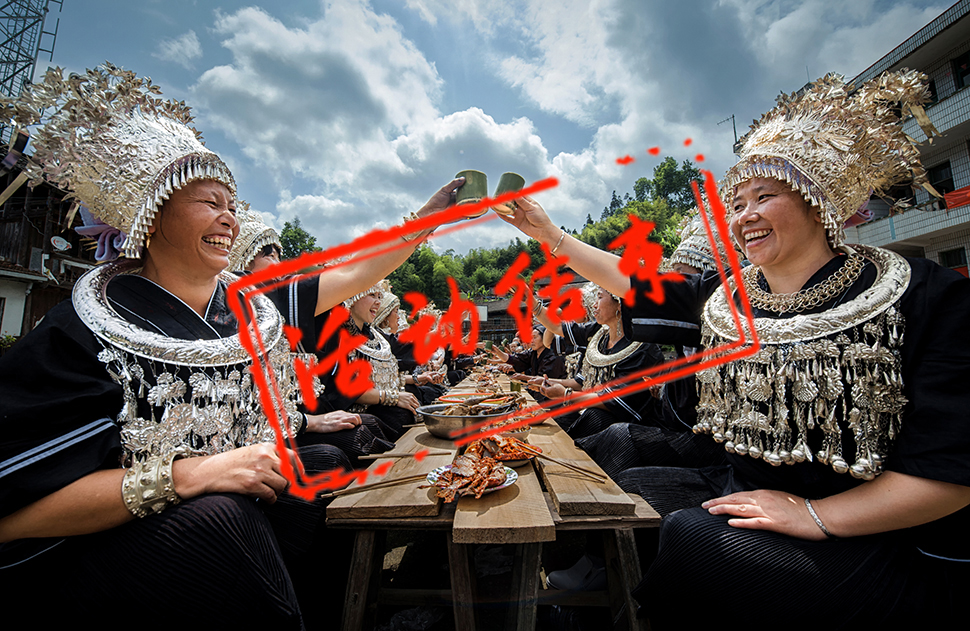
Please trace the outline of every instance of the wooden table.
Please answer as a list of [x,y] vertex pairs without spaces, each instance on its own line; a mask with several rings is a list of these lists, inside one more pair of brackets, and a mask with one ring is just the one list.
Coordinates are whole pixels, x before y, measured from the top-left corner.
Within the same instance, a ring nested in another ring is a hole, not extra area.
[[[637,627],[636,604],[629,593],[640,580],[639,562],[632,528],[659,526],[660,516],[638,496],[625,494],[611,479],[602,484],[562,466],[538,458],[518,470],[518,483],[476,499],[468,496],[446,505],[429,489],[419,489],[419,483],[400,485],[338,497],[327,508],[328,526],[357,529],[353,563],[348,582],[342,629],[362,630],[368,606],[421,601],[451,603],[457,629],[474,630],[475,583],[470,558],[471,544],[515,544],[511,593],[513,603],[506,628],[531,631],[535,626],[537,605],[582,601],[577,604],[610,606],[614,616],[625,614],[632,628]],[[430,530],[442,530],[447,536],[451,590],[380,590],[380,573],[383,566],[384,537],[388,530]],[[557,530],[600,531],[604,536],[608,583],[608,592],[565,593],[554,590],[540,590],[541,543],[555,540]],[[410,429],[398,442],[394,452],[416,452],[423,449],[448,451],[449,455],[429,456],[418,462],[411,458],[396,458],[385,480],[427,472],[451,462],[458,451],[453,442],[431,436],[422,426]],[[603,472],[552,419],[534,426],[528,441],[553,457]],[[471,377],[451,392],[475,391]],[[503,375],[500,383],[508,390],[508,379]],[[374,461],[372,469],[387,461],[383,459]]]

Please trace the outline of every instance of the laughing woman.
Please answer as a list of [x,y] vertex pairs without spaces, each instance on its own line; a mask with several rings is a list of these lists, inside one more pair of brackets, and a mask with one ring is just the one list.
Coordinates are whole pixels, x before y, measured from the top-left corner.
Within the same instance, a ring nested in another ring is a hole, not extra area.
[[[917,73],[886,74],[853,92],[837,78],[825,78],[797,97],[785,97],[745,137],[739,163],[727,173],[731,231],[753,265],[741,274],[753,308],[761,349],[750,357],[699,373],[698,431],[712,434],[726,449],[728,466],[718,469],[633,469],[620,482],[653,503],[658,489],[678,490],[666,493],[658,556],[636,594],[657,626],[748,626],[763,620],[792,629],[946,624],[962,612],[970,570],[966,533],[970,524],[970,390],[965,386],[970,378],[970,280],[923,259],[908,259],[879,248],[844,245],[842,225],[876,192],[906,181],[926,182],[917,151],[901,128],[899,111],[927,120],[920,106],[928,94]],[[738,300],[732,278],[727,293],[710,273],[669,285],[663,306],[642,300],[624,314],[634,337],[714,348],[738,339],[727,300]],[[562,234],[538,206],[525,200],[510,221],[544,243],[556,244],[577,272],[621,294],[632,285],[617,269],[617,259]]]
[[[226,299],[230,248],[238,234],[234,180],[223,161],[199,142],[186,105],[157,99],[158,88],[128,72],[109,66],[66,78],[55,69],[16,100],[3,101],[5,117],[17,126],[35,125],[43,111],[47,122],[36,132],[28,175],[68,189],[103,223],[123,233],[122,261],[98,266],[78,280],[71,299],[52,309],[41,324],[0,360],[0,572],[9,618],[17,607],[45,627],[104,620],[105,611],[125,610],[139,628],[169,628],[180,625],[200,628],[301,628],[301,608],[288,565],[303,558],[322,522],[323,506],[286,496],[280,457],[273,444],[274,432],[253,385],[252,363]],[[304,421],[281,315],[269,300],[256,296],[250,326],[259,328],[266,351],[259,364],[275,370],[283,407],[294,431]],[[369,286],[402,262],[411,248],[403,248],[321,277],[316,296],[302,307],[304,319]],[[323,446],[300,451],[309,472],[347,465],[339,451]],[[425,216],[447,206],[456,181],[439,191],[419,213]],[[51,579],[57,582],[57,607],[51,607]]]

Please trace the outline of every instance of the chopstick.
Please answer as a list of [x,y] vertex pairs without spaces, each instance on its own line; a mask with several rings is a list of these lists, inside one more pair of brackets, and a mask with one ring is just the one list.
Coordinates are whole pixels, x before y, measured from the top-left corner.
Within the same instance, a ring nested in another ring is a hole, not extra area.
[[423,423],[408,424],[402,425],[402,428],[407,428],[424,427],[425,423],[421,422]]
[[525,442],[520,447],[526,452],[534,454],[536,457],[541,458],[588,476],[601,483],[605,483],[609,478],[605,475],[559,459],[554,458],[536,450]]
[[329,498],[358,493],[367,491],[377,488],[383,488],[405,483],[426,479],[429,474],[425,473],[388,480],[384,480],[370,484],[363,485],[339,490],[319,495],[317,499],[324,498]]
[[[359,456],[357,460],[375,460],[385,458],[400,458],[413,457],[415,453],[399,452],[385,452],[387,453]],[[449,451],[429,451],[423,455],[427,456],[450,455],[453,453]]]

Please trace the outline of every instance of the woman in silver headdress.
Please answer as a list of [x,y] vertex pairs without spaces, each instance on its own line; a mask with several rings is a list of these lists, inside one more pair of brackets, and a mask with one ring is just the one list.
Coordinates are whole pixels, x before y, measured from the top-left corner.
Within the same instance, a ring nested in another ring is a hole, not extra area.
[[[634,469],[621,476],[621,485],[639,492],[664,516],[658,555],[637,595],[656,626],[748,626],[756,621],[796,628],[950,624],[962,611],[962,597],[970,583],[970,557],[965,544],[970,518],[970,427],[964,420],[970,404],[970,332],[964,315],[970,311],[970,280],[923,259],[907,259],[880,248],[843,244],[842,224],[875,192],[883,193],[900,181],[926,182],[917,151],[900,125],[900,111],[928,121],[919,104],[929,98],[921,74],[901,72],[882,76],[855,90],[830,76],[800,94],[781,98],[744,139],[740,161],[726,175],[732,233],[752,264],[741,275],[754,312],[760,349],[749,357],[698,373],[700,403],[695,431],[709,433],[724,446],[729,465],[718,469]],[[727,300],[738,300],[734,277],[724,292],[716,275],[706,274],[667,286],[663,305],[641,299],[623,315],[634,338],[716,348],[739,339]],[[572,269],[618,293],[648,287],[619,273],[616,258],[564,235],[536,204],[524,199],[510,222],[569,257]]]
[[[372,326],[382,303],[383,284],[378,284],[344,301],[344,306],[350,313],[345,325],[351,334],[365,336],[368,340],[348,355],[348,360],[362,359],[370,363],[373,387],[358,396],[349,396],[336,386],[337,374],[336,370],[323,378],[325,389],[324,396],[325,402],[332,410],[347,410],[354,413],[366,413],[380,419],[383,432],[391,441],[397,440],[404,432],[403,426],[412,423],[419,403],[414,394],[403,390],[398,364],[389,340]],[[317,352],[323,356],[335,351],[337,341],[333,338]],[[328,316],[323,314],[318,319],[321,327]]]
[[[69,617],[71,624],[103,618],[105,610],[119,606],[139,626],[170,626],[189,619],[194,626],[300,628],[301,612],[293,591],[306,584],[290,564],[305,559],[323,515],[323,507],[284,495],[287,482],[274,444],[274,433],[254,385],[253,365],[227,303],[227,286],[237,278],[224,274],[237,227],[234,179],[223,161],[200,143],[185,104],[162,101],[151,82],[109,65],[66,79],[55,69],[18,99],[3,101],[5,116],[18,126],[35,125],[43,112],[47,118],[35,135],[27,175],[69,189],[99,221],[124,233],[120,261],[96,267],[77,282],[72,299],[53,308],[38,327],[0,360],[0,569],[10,602],[25,608],[43,606],[53,576],[59,585],[57,607],[43,615]],[[268,299],[256,296],[248,326],[259,331],[265,351],[255,371],[272,369],[279,387],[281,416],[295,433],[307,419],[296,410],[300,399],[281,314]],[[331,273],[288,315],[307,319],[373,283],[405,259],[408,247]],[[341,452],[322,446],[300,452],[308,472],[347,465]],[[419,214],[428,215],[448,205],[456,180],[438,192]]]
[[[701,467],[724,464],[724,453],[710,436],[691,432],[696,420],[696,407],[698,400],[694,376],[688,376],[665,384],[660,389],[657,398],[650,398],[640,413],[644,420],[640,423],[619,423],[611,425],[599,433],[577,440],[577,445],[584,449],[612,478],[630,468],[641,466]],[[680,242],[669,260],[670,269],[682,274],[697,274],[716,271],[716,265],[709,239],[699,213],[687,217],[686,224],[680,234]],[[678,359],[692,355],[698,350],[675,343],[674,348]]]
[[386,280],[380,284],[382,291],[380,305],[371,328],[386,338],[397,361],[404,390],[414,395],[421,405],[429,404],[448,391],[444,383],[446,375],[443,365],[432,366],[430,362],[425,365],[418,364],[414,357],[414,344],[410,342],[401,342],[397,334],[407,329],[407,321],[400,309],[400,299],[392,292],[390,283]]
[[[296,437],[299,446],[318,445],[329,445],[340,449],[354,468],[361,467],[358,457],[384,452],[392,448],[394,444],[387,440],[377,418],[344,410],[334,410],[310,415]],[[237,217],[239,232],[229,256],[229,270],[241,273],[260,271],[280,262],[282,258],[282,245],[276,231],[264,223],[261,215],[241,200],[237,200]],[[317,278],[312,278],[285,283],[266,294],[282,314],[292,314],[290,318],[297,319],[301,303],[313,303],[318,293]],[[316,334],[313,318],[306,317],[300,340],[295,346],[296,356],[302,359],[308,354],[307,347],[312,348]]]
[[[567,355],[580,347],[585,349],[576,378],[552,379],[545,380],[540,375],[529,382],[546,398],[559,399],[581,389],[590,391],[614,380],[662,363],[663,357],[658,345],[633,341],[624,334],[620,311],[620,299],[606,289],[599,288],[595,305],[595,322],[583,324],[568,322],[557,324],[549,320],[546,307],[540,307],[537,317],[550,331],[568,341],[568,346],[559,344],[560,351]],[[640,410],[650,395],[644,391],[603,401],[597,400],[598,394],[587,395],[591,402],[581,413],[570,413],[556,419],[573,438],[581,438],[601,431],[613,423],[642,421]],[[608,394],[612,390],[607,386],[598,392]]]

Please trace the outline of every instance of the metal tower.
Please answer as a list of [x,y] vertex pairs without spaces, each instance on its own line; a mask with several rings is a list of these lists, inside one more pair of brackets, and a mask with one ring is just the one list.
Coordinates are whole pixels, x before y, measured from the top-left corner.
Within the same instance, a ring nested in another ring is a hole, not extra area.
[[[51,61],[59,23],[59,17],[52,32],[44,29],[50,3],[58,5],[57,12],[61,11],[63,0],[0,0],[0,82],[0,95],[10,97],[18,97],[25,86],[32,81],[37,59],[41,53],[49,54]],[[0,142],[7,143],[11,131],[3,125],[0,129]]]

